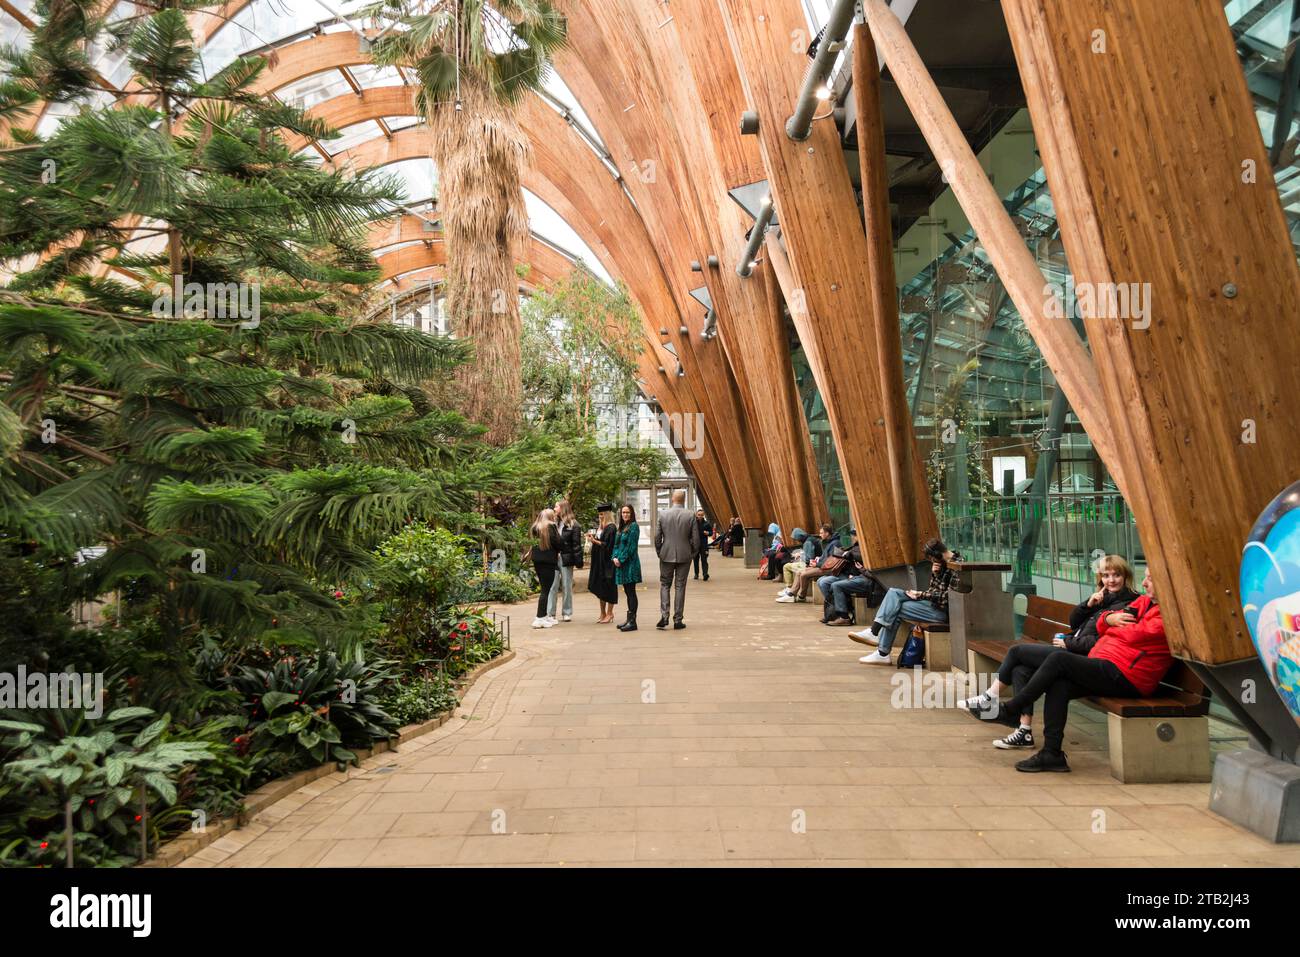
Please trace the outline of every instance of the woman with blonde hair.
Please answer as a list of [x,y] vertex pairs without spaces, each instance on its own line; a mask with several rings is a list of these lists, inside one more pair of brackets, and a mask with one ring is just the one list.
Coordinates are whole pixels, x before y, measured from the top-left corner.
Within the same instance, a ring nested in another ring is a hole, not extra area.
[[[1133,586],[1133,571],[1125,559],[1118,555],[1106,555],[1097,562],[1097,589],[1071,611],[1069,618],[1072,631],[1057,634],[1051,644],[1044,642],[1019,643],[1012,645],[988,690],[983,694],[959,703],[958,707],[984,709],[992,706],[1003,687],[1023,688],[1051,653],[1063,649],[1071,653],[1087,656],[1099,639],[1098,622],[1104,615],[1124,609],[1139,597]],[[1031,729],[1032,707],[1019,716],[1019,724],[1011,734],[993,743],[999,749],[1033,748],[1034,744]]]
[[551,509],[543,509],[530,529],[534,544],[526,558],[532,561],[540,586],[537,607],[537,616],[532,624],[532,628],[548,628],[556,624],[555,619],[549,616],[547,610],[548,599],[556,576],[559,558],[560,533],[555,521],[555,512]]
[[581,568],[583,564],[582,534],[571,506],[566,498],[556,502],[556,522],[559,533],[558,549],[560,562],[547,602],[547,616],[554,621],[557,610],[561,611],[563,622],[572,621],[573,603],[573,576],[575,568]]
[[616,569],[613,559],[616,540],[616,531],[613,514],[615,506],[611,503],[602,503],[597,506],[599,525],[597,530],[587,533],[587,539],[591,545],[591,562],[588,577],[588,590],[598,598],[601,613],[596,623],[612,623],[618,599],[618,588],[615,581]]

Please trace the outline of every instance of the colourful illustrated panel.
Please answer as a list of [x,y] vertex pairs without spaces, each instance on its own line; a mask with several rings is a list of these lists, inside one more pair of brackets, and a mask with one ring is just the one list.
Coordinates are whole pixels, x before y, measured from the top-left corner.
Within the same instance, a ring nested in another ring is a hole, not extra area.
[[1300,723],[1300,482],[1296,482],[1276,498],[1262,513],[1244,549],[1240,573],[1240,587],[1245,618],[1258,654],[1275,687],[1296,720]]

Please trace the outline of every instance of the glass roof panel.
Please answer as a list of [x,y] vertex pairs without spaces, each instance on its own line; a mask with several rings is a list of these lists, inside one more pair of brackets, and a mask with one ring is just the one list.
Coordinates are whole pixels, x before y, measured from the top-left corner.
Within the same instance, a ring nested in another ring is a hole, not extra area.
[[424,200],[436,195],[438,178],[435,167],[431,159],[424,157],[404,161],[385,167],[384,172],[394,175],[404,184],[406,200]]
[[280,88],[274,92],[284,103],[307,110],[323,102],[351,91],[351,87],[342,73],[337,70],[331,70],[309,76]]
[[523,191],[532,231],[542,238],[582,261],[589,269],[606,283],[613,284],[613,279],[590,248],[559,214],[531,192]]
[[201,57],[206,74],[210,77],[241,55],[307,30],[317,22],[335,19],[335,14],[315,0],[254,0],[214,34],[202,50]]
[[341,128],[339,137],[321,143],[322,146],[332,157],[359,144],[382,134],[377,124],[370,119],[362,122]]

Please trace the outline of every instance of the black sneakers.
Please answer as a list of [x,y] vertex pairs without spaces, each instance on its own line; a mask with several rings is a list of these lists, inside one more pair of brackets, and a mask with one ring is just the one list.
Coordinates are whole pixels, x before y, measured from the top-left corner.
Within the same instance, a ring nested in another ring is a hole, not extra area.
[[675,622],[673,625],[674,630],[680,630],[685,629],[686,625],[682,622]]
[[1015,731],[1003,738],[994,741],[994,747],[1002,750],[1023,749],[1034,748],[1034,742],[1032,731],[1024,726],[1018,726]]
[[1018,715],[1014,714],[999,701],[979,697],[970,699],[966,703],[966,709],[973,716],[981,720],[997,722],[1012,728],[1018,728],[1020,724]]
[[1017,771],[1029,773],[1046,772],[1071,772],[1064,752],[1051,752],[1045,748],[1032,756],[1019,762],[1015,766]]
[[669,622],[667,618],[663,617],[657,622],[656,627],[659,629],[663,629],[667,628]]

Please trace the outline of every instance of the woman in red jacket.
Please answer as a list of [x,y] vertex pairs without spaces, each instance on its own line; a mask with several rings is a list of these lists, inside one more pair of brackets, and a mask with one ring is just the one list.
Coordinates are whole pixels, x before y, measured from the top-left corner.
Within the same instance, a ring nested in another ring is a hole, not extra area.
[[1100,637],[1085,657],[1063,650],[1050,654],[1029,681],[1010,701],[972,706],[970,710],[979,717],[994,719],[1001,713],[1014,716],[1024,713],[1033,702],[1044,695],[1044,748],[1015,767],[1022,772],[1070,772],[1062,746],[1070,699],[1096,695],[1110,697],[1144,697],[1153,694],[1173,660],[1167,644],[1160,610],[1149,570],[1142,583],[1145,593],[1126,608],[1103,615],[1096,626]]

